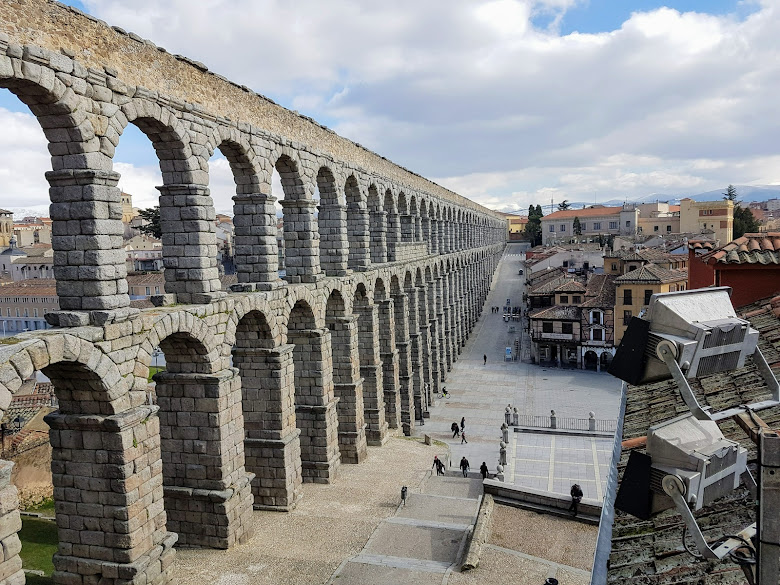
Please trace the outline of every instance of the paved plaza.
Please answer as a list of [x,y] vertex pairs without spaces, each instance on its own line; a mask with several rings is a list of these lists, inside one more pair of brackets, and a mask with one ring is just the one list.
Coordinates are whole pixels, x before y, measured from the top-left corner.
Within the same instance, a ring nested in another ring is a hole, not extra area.
[[[415,432],[428,434],[451,445],[452,466],[456,468],[462,456],[467,456],[474,474],[484,460],[493,474],[497,466],[505,406],[510,405],[518,409],[519,414],[548,416],[553,409],[559,417],[588,418],[588,412],[594,412],[597,419],[617,419],[620,395],[620,382],[606,373],[541,367],[518,360],[504,361],[506,347],[514,348],[514,339],[520,335],[522,322],[504,322],[502,313],[491,313],[490,306],[504,307],[508,298],[512,306],[521,304],[525,278],[519,274],[521,256],[517,245],[509,244],[496,272],[485,309],[458,360],[448,374],[445,385],[451,397],[438,399],[430,410],[431,416]],[[581,483],[586,497],[601,499],[609,465],[612,440],[601,438],[515,433],[510,434],[509,455],[514,457],[507,467],[507,481],[552,492],[567,494],[572,483]],[[468,444],[451,436],[450,424],[460,421],[464,416]],[[521,352],[527,348],[528,338],[522,340]]]

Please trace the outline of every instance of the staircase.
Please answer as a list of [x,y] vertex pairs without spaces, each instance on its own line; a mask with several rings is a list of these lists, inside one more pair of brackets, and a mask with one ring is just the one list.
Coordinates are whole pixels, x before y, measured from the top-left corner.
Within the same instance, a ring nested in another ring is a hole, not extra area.
[[430,475],[417,490],[410,490],[405,505],[399,506],[394,515],[381,523],[371,536],[361,552],[343,563],[332,576],[329,583],[343,585],[386,584],[441,584],[445,574],[458,567],[476,519],[482,494],[482,480],[478,475],[465,478],[458,472],[451,471],[445,476]]

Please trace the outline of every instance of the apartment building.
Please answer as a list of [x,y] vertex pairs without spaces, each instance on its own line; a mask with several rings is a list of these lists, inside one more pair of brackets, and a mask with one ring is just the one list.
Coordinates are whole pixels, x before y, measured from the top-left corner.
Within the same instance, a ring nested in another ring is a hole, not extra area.
[[697,202],[691,199],[686,198],[680,201],[680,232],[685,233],[694,233],[698,234],[710,231],[714,232],[713,238],[721,243],[731,242],[733,238],[733,220],[734,202],[727,200]]
[[[549,245],[562,241],[609,235],[636,235],[639,216],[639,210],[633,205],[628,204],[620,207],[594,206],[583,209],[569,209],[555,212],[545,216],[541,220],[543,241]],[[575,233],[575,218],[579,223],[580,235]]]
[[0,323],[3,335],[32,330],[36,330],[50,328],[43,317],[49,312],[59,310],[58,298],[56,292],[55,281],[51,279],[45,280],[28,280],[0,286]]

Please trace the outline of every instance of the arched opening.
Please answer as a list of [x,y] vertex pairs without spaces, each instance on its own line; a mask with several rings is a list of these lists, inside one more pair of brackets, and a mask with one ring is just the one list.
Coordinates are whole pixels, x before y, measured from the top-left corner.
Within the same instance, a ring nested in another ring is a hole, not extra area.
[[390,428],[395,429],[401,427],[400,410],[399,378],[399,363],[398,352],[396,348],[394,303],[385,287],[384,280],[380,278],[375,281],[374,292],[374,303],[378,309],[379,349],[382,368],[383,395],[386,419]]
[[386,439],[388,425],[385,418],[382,369],[379,353],[378,317],[377,306],[372,303],[364,285],[362,283],[357,286],[353,302],[353,312],[358,318],[360,369],[363,385],[364,418],[367,426],[366,431],[366,437],[369,445],[382,445]]
[[349,252],[348,267],[354,270],[366,270],[370,264],[370,251],[369,218],[366,199],[360,188],[355,176],[350,174],[345,184],[345,193],[347,210],[347,221],[349,245]]
[[401,192],[398,197],[398,212],[400,216],[401,230],[401,242],[406,243],[414,242],[414,224],[413,219],[410,214],[410,209],[407,197],[405,193]]
[[390,189],[385,190],[383,210],[387,213],[386,218],[387,228],[386,237],[388,261],[392,262],[397,260],[397,249],[401,239],[401,227],[400,218],[393,195]]
[[334,479],[340,460],[338,445],[338,421],[334,398],[333,371],[328,359],[331,354],[331,343],[329,331],[316,328],[316,323],[312,309],[306,301],[298,300],[293,307],[287,323],[287,341],[294,345],[293,353],[294,369],[294,395],[296,423],[300,432],[302,475],[304,482],[328,483]]
[[596,370],[598,363],[599,359],[595,351],[588,350],[583,357],[583,368],[589,370]]
[[349,245],[347,237],[346,214],[342,197],[340,198],[335,179],[330,169],[322,166],[317,173],[317,187],[320,198],[318,225],[320,240],[320,260],[323,271],[329,276],[345,276],[348,266],[348,251]]
[[168,369],[154,375],[156,399],[159,411],[165,509],[169,528],[178,533],[180,546],[225,549],[248,535],[249,525],[241,523],[241,506],[250,504],[251,487],[244,466],[244,426],[241,412],[232,406],[241,403],[241,381],[235,368],[216,371],[216,350],[211,351],[191,333],[174,332],[159,342]]
[[357,316],[347,314],[344,298],[339,290],[333,290],[329,296],[326,307],[326,323],[331,335],[334,389],[335,395],[339,400],[337,407],[338,413],[338,426],[339,448],[343,463],[360,463],[367,455],[364,421],[363,384],[360,374]]
[[367,203],[370,216],[370,259],[372,264],[379,264],[387,262],[387,214],[383,209],[378,190],[375,184],[370,184],[368,191]]
[[242,408],[245,434],[244,447],[247,472],[255,474],[252,484],[255,508],[290,511],[301,496],[301,473],[299,432],[295,424],[293,360],[291,345],[276,346],[274,337],[266,315],[259,310],[251,310],[240,319],[236,328],[232,360],[240,375]]
[[277,220],[277,239],[280,273],[288,283],[314,282],[320,271],[319,254],[319,237],[316,214],[316,203],[308,194],[297,162],[287,155],[281,155],[276,162],[272,176],[272,184],[280,184],[283,195],[279,202],[282,208],[282,217]]
[[600,371],[606,371],[609,367],[613,359],[613,355],[608,351],[603,351],[599,359],[600,367]]

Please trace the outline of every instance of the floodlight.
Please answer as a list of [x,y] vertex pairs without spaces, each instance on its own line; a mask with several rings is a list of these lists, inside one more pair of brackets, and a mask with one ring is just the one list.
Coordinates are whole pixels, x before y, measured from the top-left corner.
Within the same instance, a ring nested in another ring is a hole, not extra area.
[[[701,557],[721,559],[748,541],[743,536],[726,540],[711,549],[692,514],[734,490],[742,481],[755,498],[758,486],[747,468],[747,451],[738,443],[725,438],[717,425],[718,420],[780,404],[780,385],[758,347],[758,332],[745,320],[738,317],[730,301],[731,287],[715,287],[653,295],[642,318],[633,317],[608,371],[633,386],[673,378],[690,412],[650,427],[648,431],[646,455],[632,451],[614,507],[645,519],[664,509],[676,508],[681,515]],[[700,405],[687,380],[743,367],[748,356],[752,358],[772,394],[772,399],[715,413]],[[755,523],[742,531],[749,536],[756,535],[756,527]]]

